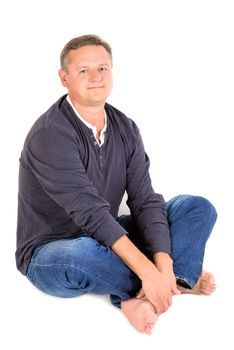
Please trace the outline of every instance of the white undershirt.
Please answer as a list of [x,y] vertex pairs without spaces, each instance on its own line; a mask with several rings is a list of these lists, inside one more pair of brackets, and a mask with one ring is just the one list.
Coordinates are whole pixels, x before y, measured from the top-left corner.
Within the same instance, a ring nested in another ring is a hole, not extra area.
[[89,123],[83,119],[75,108],[68,94],[66,98],[66,99],[73,109],[78,118],[90,129],[91,129],[97,142],[97,143],[100,147],[104,144],[105,134],[107,127],[107,118],[105,110],[104,111],[104,121],[105,123],[103,128],[100,132],[100,142],[97,138],[97,132],[96,127]]

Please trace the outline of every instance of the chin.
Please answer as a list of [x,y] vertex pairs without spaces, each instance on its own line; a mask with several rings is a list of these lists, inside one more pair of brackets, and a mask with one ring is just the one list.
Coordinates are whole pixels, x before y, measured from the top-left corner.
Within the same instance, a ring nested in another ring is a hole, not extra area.
[[100,96],[100,95],[98,96],[93,96],[89,98],[89,100],[91,103],[102,104],[100,103],[105,103],[106,100],[109,95]]

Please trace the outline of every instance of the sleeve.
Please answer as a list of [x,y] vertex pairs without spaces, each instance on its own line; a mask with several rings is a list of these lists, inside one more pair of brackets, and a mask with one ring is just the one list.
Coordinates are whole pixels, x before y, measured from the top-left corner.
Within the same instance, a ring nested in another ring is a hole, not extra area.
[[127,170],[127,191],[128,197],[127,204],[129,207],[141,239],[143,240],[145,248],[151,256],[157,252],[166,252],[171,255],[171,245],[168,221],[167,218],[167,213],[165,207],[165,202],[162,195],[155,193],[152,187],[149,172],[150,161],[145,151],[138,127],[133,122],[133,147],[128,159]]
[[113,216],[109,213],[110,207],[109,203],[99,196],[96,189],[89,178],[80,159],[78,143],[75,137],[70,131],[63,127],[47,127],[38,131],[31,139],[27,148],[27,164],[38,180],[45,192],[60,206],[64,209],[82,231],[91,233],[94,239],[105,245],[109,246],[122,236],[127,233],[117,222]]

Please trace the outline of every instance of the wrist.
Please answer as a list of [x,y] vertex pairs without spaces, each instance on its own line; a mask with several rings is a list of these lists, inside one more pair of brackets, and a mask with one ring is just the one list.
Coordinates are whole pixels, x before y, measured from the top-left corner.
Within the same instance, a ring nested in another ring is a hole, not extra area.
[[154,254],[153,258],[154,264],[155,264],[159,271],[166,270],[172,270],[173,268],[173,262],[169,254],[164,252],[158,252]]
[[142,281],[144,280],[152,277],[152,275],[158,272],[159,272],[155,264],[151,261],[147,259],[142,265],[141,263],[141,267],[137,275]]

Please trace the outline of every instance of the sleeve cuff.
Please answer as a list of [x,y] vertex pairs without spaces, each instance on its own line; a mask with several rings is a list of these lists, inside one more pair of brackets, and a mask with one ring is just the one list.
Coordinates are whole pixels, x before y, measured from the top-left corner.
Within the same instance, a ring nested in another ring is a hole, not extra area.
[[108,214],[104,220],[103,221],[101,225],[96,231],[93,236],[94,238],[102,244],[108,246],[110,246],[116,241],[123,236],[127,234],[127,232],[114,218],[111,214]]

